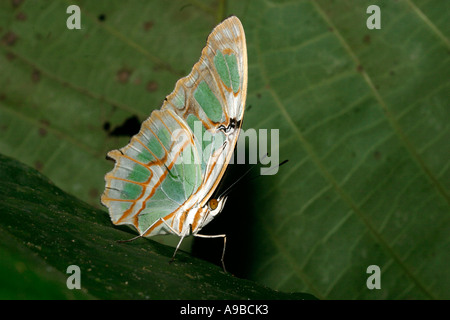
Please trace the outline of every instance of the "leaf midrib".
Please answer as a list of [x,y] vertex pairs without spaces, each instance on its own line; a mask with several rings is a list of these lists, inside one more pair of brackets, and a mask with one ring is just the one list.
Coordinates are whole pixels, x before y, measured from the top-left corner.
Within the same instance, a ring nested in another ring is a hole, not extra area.
[[436,25],[431,22],[428,18],[411,0],[406,0],[409,5],[418,16],[420,19],[424,21],[425,25],[427,25],[432,32],[436,34],[439,39],[446,45],[447,49],[450,49],[450,41],[444,35],[437,27]]

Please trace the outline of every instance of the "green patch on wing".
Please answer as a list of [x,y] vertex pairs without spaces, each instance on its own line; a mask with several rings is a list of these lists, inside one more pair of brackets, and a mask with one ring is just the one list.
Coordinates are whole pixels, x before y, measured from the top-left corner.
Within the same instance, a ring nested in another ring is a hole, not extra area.
[[164,157],[165,153],[163,148],[160,143],[156,138],[156,137],[152,135],[150,131],[145,131],[150,135],[151,135],[149,140],[147,146],[153,153],[154,155],[160,159]]
[[146,168],[138,164],[135,164],[133,168],[133,169],[128,176],[128,180],[130,180],[138,182],[144,182],[148,181],[151,175],[151,172]]
[[217,98],[214,93],[205,81],[201,81],[194,93],[195,98],[208,117],[214,122],[220,122],[223,117],[223,113],[221,104]]
[[[162,218],[174,211],[179,207],[179,204],[170,198],[163,189],[161,185],[156,188],[154,193],[151,198],[146,201],[144,210],[139,214],[138,222],[141,230],[145,230],[161,218]],[[166,180],[170,180],[166,176]],[[168,188],[166,184],[166,190]]]
[[207,143],[208,143],[204,138],[207,131],[200,120],[194,115],[190,114],[187,118],[186,120],[191,130],[194,135],[195,141],[196,139],[197,152],[199,156],[199,161],[201,162],[201,166],[202,176],[205,172],[206,167],[206,163],[204,160],[203,154],[203,150],[207,147]]
[[182,180],[184,192],[186,199],[191,195],[197,190],[201,183],[201,164],[196,162],[194,152],[196,152],[192,145],[188,145],[182,152],[180,155],[181,159],[180,163],[174,165],[175,172],[176,172],[178,177]]
[[238,66],[236,57],[234,54],[226,55],[224,56],[220,50],[219,50],[214,58],[214,63],[217,71],[221,79],[227,87],[232,88],[234,93],[238,92],[240,84],[240,79]]
[[126,200],[133,200],[138,198],[142,191],[142,187],[136,184],[127,182],[122,182],[121,199]]
[[140,150],[140,153],[137,154],[137,160],[143,163],[147,164],[150,162],[155,160],[155,158],[153,156],[146,148],[142,147]]
[[166,150],[170,150],[171,141],[171,136],[167,129],[161,124],[159,129],[157,133],[159,140]]

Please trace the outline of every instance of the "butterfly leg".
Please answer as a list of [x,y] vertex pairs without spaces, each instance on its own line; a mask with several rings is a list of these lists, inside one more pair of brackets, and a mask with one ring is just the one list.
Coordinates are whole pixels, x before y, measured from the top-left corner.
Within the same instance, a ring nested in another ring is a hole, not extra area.
[[122,243],[131,242],[137,239],[142,237],[142,235],[139,235],[130,239],[124,240],[117,240],[117,243]]
[[226,246],[226,234],[214,235],[208,235],[194,234],[195,237],[206,238],[218,238],[222,237],[224,240],[223,250],[221,259],[222,265],[224,272],[227,272],[225,266],[224,262],[224,258]]
[[186,235],[187,234],[183,234],[181,237],[180,241],[178,243],[173,255],[171,261],[170,259],[169,263],[172,263],[174,260],[177,252],[183,240]]
[[168,229],[174,234],[178,236],[182,236],[181,235],[177,230],[173,229],[173,227],[168,224],[163,218],[158,219],[163,222]]
[[162,218],[160,218],[160,219],[171,232],[176,235],[182,238],[180,240],[179,242],[169,263],[172,263],[174,260],[177,252],[183,240],[186,235],[187,234],[183,234],[183,235],[176,230],[171,226]]

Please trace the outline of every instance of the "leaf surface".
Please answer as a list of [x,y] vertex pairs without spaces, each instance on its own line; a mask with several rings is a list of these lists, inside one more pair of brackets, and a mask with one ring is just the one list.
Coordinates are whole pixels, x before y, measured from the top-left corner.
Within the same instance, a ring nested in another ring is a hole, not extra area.
[[[140,239],[130,243],[119,243],[115,241],[131,238],[130,232],[115,229],[103,211],[97,209],[65,193],[36,171],[9,158],[0,155],[0,192],[3,197],[0,205],[1,219],[1,240],[0,251],[2,255],[1,267],[2,287],[0,294],[5,299],[17,298],[24,299],[92,299],[96,298],[103,299],[310,299],[315,298],[307,294],[278,292],[250,281],[237,278],[223,271],[220,267],[179,252],[173,263],[169,264],[174,249],[150,240]],[[81,290],[69,290],[66,285],[66,281],[73,273],[66,274],[67,268],[73,264],[80,268]]]
[[[227,259],[231,271],[279,290],[309,292],[320,298],[401,299],[448,299],[450,290],[449,253],[450,217],[449,88],[450,23],[445,13],[450,10],[448,1],[413,0],[393,1],[267,1],[221,1],[145,1],[78,1],[82,14],[82,30],[67,30],[66,25],[68,3],[58,1],[47,4],[42,1],[4,2],[0,3],[0,151],[37,169],[62,189],[96,206],[104,186],[103,175],[113,167],[103,159],[106,153],[128,143],[130,133],[155,109],[159,108],[179,78],[186,75],[200,56],[206,37],[219,20],[233,13],[240,18],[246,31],[249,66],[248,108],[243,129],[267,129],[270,142],[272,129],[279,129],[279,160],[290,160],[276,174],[241,183],[231,195],[224,212],[205,229],[205,233],[228,233]],[[381,268],[382,290],[367,290],[367,267],[374,264]],[[366,7],[376,3],[381,9],[381,30],[368,30]],[[218,262],[220,243],[210,251],[195,243],[194,253]],[[240,176],[239,166],[231,165],[230,176]],[[106,226],[107,215],[102,213]]]

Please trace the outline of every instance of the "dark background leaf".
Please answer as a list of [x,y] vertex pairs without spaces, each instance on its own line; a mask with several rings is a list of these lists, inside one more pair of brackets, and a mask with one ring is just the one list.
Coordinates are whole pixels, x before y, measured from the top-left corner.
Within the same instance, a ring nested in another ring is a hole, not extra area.
[[[449,80],[450,24],[446,15],[450,5],[448,1],[413,0],[385,1],[144,1],[75,1],[82,9],[82,30],[72,31],[65,28],[68,2],[4,1],[0,3],[0,151],[37,169],[64,190],[96,206],[104,185],[103,176],[113,165],[103,160],[107,151],[124,146],[130,139],[122,133],[132,131],[135,116],[140,122],[162,104],[164,97],[172,91],[176,80],[187,74],[198,59],[207,35],[218,21],[230,14],[240,17],[246,31],[249,61],[248,111],[245,116],[244,129],[280,129],[280,160],[290,160],[277,174],[243,182],[233,193],[224,211],[204,232],[228,233],[227,260],[233,273],[283,291],[310,292],[320,298],[427,298],[449,298],[450,279],[449,264],[450,205],[449,98]],[[367,290],[367,267],[373,264],[380,266],[382,273],[382,290]],[[368,30],[366,8],[373,4],[381,6],[382,30]],[[205,249],[202,241],[194,244],[194,253],[217,262],[221,249],[220,242],[208,242],[213,248]],[[238,176],[243,169],[233,164],[228,177]],[[104,211],[95,211],[107,224],[108,218]]]

